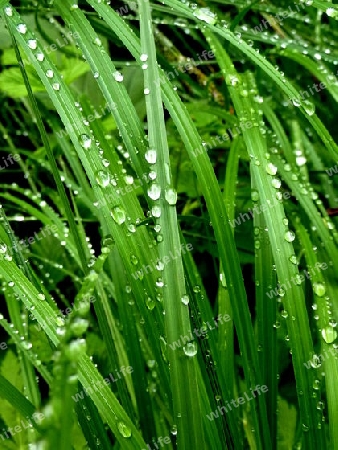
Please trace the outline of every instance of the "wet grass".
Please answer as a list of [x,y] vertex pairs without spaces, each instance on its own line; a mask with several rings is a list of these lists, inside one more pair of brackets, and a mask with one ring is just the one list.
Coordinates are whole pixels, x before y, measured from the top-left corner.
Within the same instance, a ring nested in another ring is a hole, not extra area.
[[5,449],[176,449],[338,449],[336,381],[337,363],[337,285],[334,263],[338,260],[336,220],[330,213],[337,206],[335,174],[337,153],[335,115],[338,100],[336,6],[322,1],[277,4],[216,1],[207,6],[171,0],[112,6],[95,0],[76,4],[69,0],[13,6],[0,0],[2,51],[0,85],[3,115],[0,121],[2,158],[0,189],[0,271],[3,299],[0,321],[3,331],[0,364],[0,443]]

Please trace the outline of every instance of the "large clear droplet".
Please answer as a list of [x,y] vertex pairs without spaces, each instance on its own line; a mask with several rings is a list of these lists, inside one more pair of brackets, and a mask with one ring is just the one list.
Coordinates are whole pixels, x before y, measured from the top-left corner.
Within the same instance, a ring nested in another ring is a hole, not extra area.
[[107,187],[110,183],[110,176],[109,172],[101,170],[96,173],[96,180],[99,186],[100,186],[103,188]]
[[295,234],[291,231],[290,230],[285,233],[284,238],[287,242],[293,242],[295,238]]
[[92,140],[88,135],[84,134],[81,134],[79,140],[81,146],[86,149],[90,148],[92,141]]
[[266,171],[268,174],[273,176],[276,175],[277,171],[277,167],[272,163],[271,162],[266,165]]
[[165,198],[169,205],[175,205],[177,202],[177,193],[174,189],[170,188],[169,188],[165,190]]
[[197,353],[197,346],[195,342],[193,342],[186,344],[186,345],[183,349],[186,356],[192,357],[196,355]]
[[314,284],[313,282],[313,289],[315,294],[319,297],[323,297],[325,295],[326,291],[326,289],[324,284],[319,282],[315,282]]
[[157,154],[156,150],[148,150],[145,154],[145,158],[149,164],[155,164],[157,159]]
[[27,26],[25,24],[21,23],[22,24],[18,24],[16,28],[19,33],[21,34],[25,34],[27,31]]
[[121,435],[126,438],[130,438],[132,434],[131,430],[125,423],[121,422],[119,422],[118,425],[118,429]]
[[117,72],[114,72],[113,76],[115,80],[115,81],[120,82],[124,81],[123,80],[123,76],[120,72],[116,71]]
[[328,326],[324,328],[323,327],[321,334],[326,343],[330,344],[330,343],[334,342],[337,337],[337,331],[332,327]]
[[193,10],[193,15],[200,20],[212,25],[216,23],[217,22],[217,18],[216,14],[212,12],[209,8],[197,8],[194,12]]
[[148,190],[148,195],[152,200],[156,200],[160,198],[161,190],[161,189],[159,185],[155,183],[153,183]]
[[125,211],[122,207],[118,206],[117,206],[113,208],[111,212],[111,215],[114,220],[118,225],[122,225],[125,221],[126,219],[126,215]]

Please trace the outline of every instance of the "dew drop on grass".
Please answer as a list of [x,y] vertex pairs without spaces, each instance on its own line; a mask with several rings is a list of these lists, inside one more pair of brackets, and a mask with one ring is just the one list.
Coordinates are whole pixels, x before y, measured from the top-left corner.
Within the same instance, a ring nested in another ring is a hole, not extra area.
[[94,45],[98,46],[98,47],[102,46],[102,42],[97,36],[93,41]]
[[121,422],[119,422],[118,425],[118,429],[121,435],[126,438],[130,438],[132,434],[131,430],[125,423]]
[[12,17],[13,13],[12,7],[5,7],[4,11],[5,13],[8,17]]
[[292,242],[295,240],[295,234],[291,231],[290,230],[285,233],[284,238],[286,241],[291,243]]
[[301,103],[298,99],[292,99],[292,102],[295,107],[300,107]]
[[151,212],[152,216],[158,218],[161,216],[161,207],[159,206],[153,206]]
[[54,89],[52,90],[59,91],[60,89],[60,84],[58,83],[53,83],[52,88]]
[[152,298],[148,297],[146,301],[146,305],[149,310],[153,310],[155,308],[156,304],[156,303]]
[[53,70],[49,69],[46,71],[46,77],[51,78],[55,75],[54,74]]
[[43,53],[40,52],[36,54],[36,56],[37,60],[41,62],[44,61],[45,57]]
[[325,11],[328,16],[334,18],[338,17],[338,10],[334,8],[327,8],[326,11]]
[[35,50],[37,47],[37,41],[34,39],[29,39],[27,42],[29,48],[33,50]]
[[137,256],[132,254],[130,257],[130,260],[133,265],[137,265],[138,263],[139,262],[137,257],[135,257]]
[[189,296],[187,295],[183,295],[185,296],[182,296],[181,300],[184,305],[188,305],[189,303]]
[[5,254],[7,251],[7,245],[5,244],[1,244],[0,247],[0,254]]
[[313,282],[313,289],[315,294],[319,297],[323,297],[325,295],[326,291],[326,289],[324,284],[319,282],[315,282],[314,284]]
[[321,332],[323,338],[325,342],[329,344],[333,342],[334,342],[337,337],[337,332],[333,327],[329,326],[323,328]]
[[281,180],[277,178],[273,178],[271,182],[272,186],[276,189],[279,189],[281,186]]
[[148,192],[148,196],[154,201],[159,199],[161,194],[161,189],[159,185],[155,183],[154,183],[149,187]]
[[197,353],[197,346],[195,342],[193,342],[186,344],[186,345],[183,349],[184,352],[186,356],[192,357],[196,355]]
[[21,34],[25,34],[27,31],[27,26],[24,24],[18,24],[16,28],[19,33]]
[[43,293],[39,293],[37,296],[38,299],[43,301],[44,299],[45,301],[45,295]]
[[313,103],[312,102],[308,100],[304,100],[302,103],[303,106],[306,113],[310,116],[312,116],[313,115],[315,111],[315,107]]
[[150,91],[149,88],[145,88],[144,90],[144,94],[147,95],[151,92]]
[[212,12],[209,8],[197,8],[197,9],[193,11],[193,15],[200,20],[212,25],[216,23],[217,22],[217,18],[216,14]]
[[145,154],[145,158],[149,164],[156,164],[157,154],[156,150],[148,150]]
[[117,71],[113,73],[113,78],[114,76],[115,81],[120,82],[124,81],[123,80],[123,75],[119,72]]
[[259,192],[256,190],[252,190],[251,193],[251,197],[252,201],[257,202],[259,199]]
[[140,61],[145,62],[148,60],[148,55],[146,54],[141,54],[140,57]]
[[81,134],[79,140],[80,144],[83,148],[88,149],[90,148],[92,143],[92,139],[87,135],[85,134]]
[[114,220],[118,225],[122,225],[125,221],[126,219],[126,215],[125,211],[122,207],[118,206],[117,206],[113,208],[111,212],[111,215]]
[[99,170],[96,174],[96,180],[99,186],[103,188],[106,188],[110,183],[110,176],[109,172],[101,170]]
[[169,205],[176,205],[177,201],[177,193],[174,189],[170,188],[169,188],[165,190],[165,198]]
[[292,255],[289,259],[291,263],[296,265],[297,263],[297,259],[295,255]]
[[266,165],[266,171],[269,175],[273,176],[276,175],[277,171],[277,167],[272,163],[271,162]]

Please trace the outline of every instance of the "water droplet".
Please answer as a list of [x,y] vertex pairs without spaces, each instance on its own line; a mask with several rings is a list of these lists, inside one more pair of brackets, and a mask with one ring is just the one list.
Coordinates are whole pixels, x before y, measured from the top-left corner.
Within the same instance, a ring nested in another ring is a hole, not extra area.
[[313,289],[315,294],[319,297],[323,297],[325,295],[326,291],[325,285],[322,283],[317,282],[313,283]]
[[337,332],[333,327],[329,326],[326,326],[328,327],[323,328],[321,332],[323,338],[325,342],[329,344],[333,342],[337,337]]
[[96,180],[99,186],[103,187],[101,188],[106,188],[110,183],[110,176],[109,172],[101,170],[99,170],[96,174]]
[[156,303],[152,298],[148,297],[146,301],[146,305],[149,310],[153,310],[156,305]]
[[36,54],[36,56],[37,60],[41,62],[44,61],[45,57],[43,53],[40,52]]
[[159,185],[155,183],[153,183],[148,190],[148,196],[153,200],[158,200],[160,197],[161,193],[161,189]]
[[45,300],[45,295],[43,293],[39,293],[37,296],[39,300],[43,300],[41,301]]
[[334,18],[338,17],[338,9],[332,8],[327,8],[326,11],[325,11],[328,16]]
[[277,189],[279,189],[281,186],[281,180],[277,178],[273,178],[271,182],[272,186]]
[[144,94],[147,95],[151,92],[150,91],[149,88],[145,88],[144,90]]
[[216,14],[212,12],[209,8],[197,8],[193,11],[193,15],[200,20],[212,25],[216,23],[217,22],[217,18]]
[[121,422],[119,422],[118,425],[118,429],[121,435],[126,438],[130,438],[132,434],[131,430],[125,423]]
[[300,107],[301,103],[300,100],[299,100],[295,98],[291,100],[293,101],[292,102],[295,107]]
[[46,77],[51,78],[55,75],[54,74],[53,70],[49,69],[46,71]]
[[192,357],[196,355],[197,353],[197,346],[195,342],[193,342],[186,344],[186,345],[183,349],[186,356]]
[[88,149],[91,147],[92,140],[88,135],[84,134],[81,134],[79,140],[80,144],[83,148]]
[[295,238],[295,234],[291,231],[290,230],[285,233],[284,238],[287,242],[293,242]]
[[189,296],[187,295],[183,295],[185,296],[182,296],[181,300],[184,305],[188,305],[189,303]]
[[313,115],[315,111],[315,107],[313,103],[311,101],[307,100],[303,100],[302,104],[306,113],[311,116]]
[[157,206],[153,206],[151,212],[152,216],[158,218],[161,216],[161,207],[156,205]]
[[252,190],[251,193],[251,197],[252,201],[257,202],[259,199],[259,192],[256,190]]
[[271,162],[266,165],[266,171],[268,174],[273,176],[276,175],[277,171],[277,167],[273,164]]
[[123,80],[123,75],[119,72],[117,71],[113,73],[113,78],[114,76],[115,81],[120,82],[124,81]]
[[21,34],[25,34],[27,31],[27,27],[26,25],[21,23],[22,24],[18,24],[16,28],[19,33]]
[[148,60],[148,55],[146,54],[141,54],[140,57],[140,61],[145,62]]
[[135,257],[137,256],[132,254],[130,257],[130,260],[133,265],[137,265],[138,263],[139,262],[137,257]]
[[148,150],[145,154],[145,158],[149,164],[155,164],[157,159],[157,154],[156,150]]
[[93,42],[95,45],[99,47],[102,46],[102,41],[97,37],[96,37]]
[[29,48],[35,50],[37,47],[37,41],[34,39],[29,39],[27,42]]
[[170,188],[169,188],[165,190],[165,198],[169,205],[176,205],[177,201],[177,193],[174,189]]
[[5,13],[8,17],[12,17],[13,13],[12,7],[8,6],[10,7],[5,7],[4,9]]
[[53,83],[52,87],[55,91],[59,91],[60,89],[60,84],[58,83]]
[[111,215],[114,220],[118,225],[122,225],[125,221],[126,219],[126,215],[125,211],[122,207],[118,206],[117,206],[113,208],[111,212]]

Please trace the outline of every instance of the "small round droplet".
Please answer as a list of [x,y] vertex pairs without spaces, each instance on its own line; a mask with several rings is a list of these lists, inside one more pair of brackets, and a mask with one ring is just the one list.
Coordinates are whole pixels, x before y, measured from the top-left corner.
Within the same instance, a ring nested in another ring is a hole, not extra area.
[[29,48],[35,50],[37,47],[37,41],[34,39],[29,39],[27,42]]
[[110,183],[110,176],[109,172],[102,170],[101,170],[96,173],[96,180],[99,186],[103,188],[106,188]]
[[326,289],[324,284],[319,282],[315,282],[314,284],[313,282],[313,289],[315,294],[319,297],[323,297],[325,295],[326,291]]
[[329,344],[335,341],[337,337],[337,332],[333,327],[329,326],[328,326],[324,328],[323,328],[321,333],[323,338],[325,342]]
[[277,167],[273,164],[271,163],[272,162],[268,163],[266,167],[266,171],[268,174],[273,176],[276,175],[277,171]]
[[49,69],[46,71],[46,77],[51,78],[55,75],[54,74],[53,70]]
[[187,295],[183,295],[185,296],[182,296],[181,300],[184,305],[188,305],[189,303],[189,296]]
[[132,434],[131,430],[130,429],[125,423],[121,422],[119,422],[118,425],[118,429],[121,435],[126,438],[130,438]]
[[183,349],[186,356],[192,357],[196,355],[197,353],[197,346],[195,342],[191,342],[187,344],[186,345]]
[[291,231],[290,230],[285,233],[284,238],[287,242],[293,242],[295,238],[295,234]]
[[149,164],[156,164],[157,154],[156,150],[148,150],[145,154],[145,158]]
[[117,206],[113,208],[111,212],[111,215],[114,220],[118,225],[122,225],[125,221],[126,219],[126,215],[125,211],[122,207],[118,206]]
[[177,193],[174,189],[170,188],[169,188],[165,190],[165,198],[169,205],[176,205],[177,201]]
[[159,185],[155,183],[153,183],[148,190],[148,196],[154,201],[159,199],[161,194],[161,189]]
[[117,72],[114,72],[113,76],[115,80],[115,81],[120,82],[124,81],[123,80],[123,76],[120,72],[116,71]]
[[83,148],[87,149],[91,147],[92,140],[88,135],[84,134],[82,134],[79,139],[80,143],[80,144]]
[[19,33],[21,34],[25,34],[27,31],[27,26],[25,24],[21,23],[22,24],[18,24],[16,28]]
[[140,61],[145,62],[148,60],[148,55],[146,54],[141,54],[140,59]]

